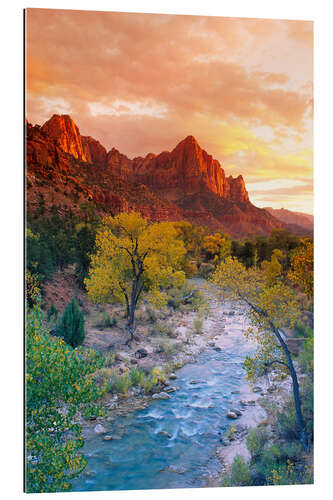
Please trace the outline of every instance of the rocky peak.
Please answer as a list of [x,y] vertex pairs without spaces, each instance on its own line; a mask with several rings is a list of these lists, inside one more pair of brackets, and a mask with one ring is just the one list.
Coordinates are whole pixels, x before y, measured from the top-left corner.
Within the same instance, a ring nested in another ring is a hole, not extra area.
[[107,153],[106,149],[100,143],[100,142],[90,136],[81,136],[82,141],[83,151],[86,158],[87,162],[96,164],[100,166],[104,166],[106,161]]
[[244,180],[241,174],[236,178],[232,178],[234,177],[230,176],[226,179],[229,185],[229,192],[230,200],[235,201],[237,201],[243,203],[249,202],[249,198],[248,193],[246,189]]
[[42,127],[42,131],[57,141],[59,146],[66,152],[72,155],[76,158],[83,161],[87,161],[82,142],[82,138],[79,129],[72,119],[69,115],[59,115],[55,114],[47,121],[46,121]]

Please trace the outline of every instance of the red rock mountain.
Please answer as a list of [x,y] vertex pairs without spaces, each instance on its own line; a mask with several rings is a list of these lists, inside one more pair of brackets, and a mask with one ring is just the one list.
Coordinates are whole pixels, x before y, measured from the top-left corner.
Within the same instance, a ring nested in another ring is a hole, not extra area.
[[150,153],[145,157],[137,157],[132,160],[114,148],[108,152],[98,141],[91,137],[81,136],[80,131],[69,115],[55,115],[41,127],[27,124],[27,192],[28,208],[33,210],[39,204],[42,195],[46,207],[62,211],[69,209],[80,212],[82,205],[92,202],[100,212],[109,213],[135,209],[152,220],[176,220],[185,219],[201,225],[207,225],[213,230],[219,229],[227,232],[236,237],[259,234],[269,234],[273,228],[287,226],[265,210],[255,207],[250,201],[242,175],[235,178],[231,176],[227,177],[219,162],[201,148],[193,136],[188,136],[175,147],[171,152],[165,151],[157,155]]

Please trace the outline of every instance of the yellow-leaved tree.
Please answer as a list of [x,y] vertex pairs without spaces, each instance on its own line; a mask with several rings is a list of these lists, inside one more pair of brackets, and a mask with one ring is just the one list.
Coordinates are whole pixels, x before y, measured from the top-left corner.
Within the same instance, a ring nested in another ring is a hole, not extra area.
[[135,328],[135,312],[139,301],[145,293],[154,305],[161,307],[166,303],[166,295],[163,289],[169,286],[178,286],[185,282],[185,273],[179,269],[186,251],[183,242],[178,237],[177,232],[172,223],[160,222],[151,224],[137,212],[122,213],[114,217],[109,216],[104,219],[102,228],[98,232],[96,238],[96,254],[92,255],[88,278],[84,280],[90,298],[97,303],[119,300],[126,305],[127,325],[130,335],[130,340],[133,339]]
[[246,306],[253,326],[248,331],[247,336],[256,343],[257,349],[253,357],[247,357],[244,364],[248,374],[248,378],[253,380],[267,372],[272,365],[277,365],[288,371],[292,379],[295,410],[302,444],[304,448],[308,448],[308,440],[304,418],[302,413],[298,379],[291,355],[286,342],[285,327],[293,327],[299,317],[300,311],[298,302],[294,291],[281,280],[276,264],[279,253],[262,269],[254,268],[247,268],[235,258],[229,257],[218,266],[212,277],[212,281],[215,285],[218,293],[223,300],[234,300],[243,302]]

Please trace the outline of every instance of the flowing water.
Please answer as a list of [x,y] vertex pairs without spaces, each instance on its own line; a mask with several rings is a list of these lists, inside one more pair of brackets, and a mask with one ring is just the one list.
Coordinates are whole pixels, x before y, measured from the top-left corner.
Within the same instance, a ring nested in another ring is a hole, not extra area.
[[230,424],[226,414],[229,408],[236,407],[240,400],[250,396],[249,387],[245,379],[245,371],[242,366],[245,356],[253,351],[253,346],[244,339],[242,317],[237,315],[226,319],[225,331],[229,334],[219,332],[223,337],[222,350],[218,350],[214,347],[209,347],[197,357],[196,362],[187,364],[176,372],[178,379],[172,382],[180,389],[171,394],[171,400],[153,400],[148,408],[134,411],[126,416],[122,416],[107,427],[108,433],[117,438],[110,441],[104,441],[102,436],[97,436],[92,432],[85,442],[84,453],[88,460],[89,476],[85,473],[73,483],[75,491],[201,487],[207,485],[207,476],[215,473],[221,468],[215,452],[221,438]]

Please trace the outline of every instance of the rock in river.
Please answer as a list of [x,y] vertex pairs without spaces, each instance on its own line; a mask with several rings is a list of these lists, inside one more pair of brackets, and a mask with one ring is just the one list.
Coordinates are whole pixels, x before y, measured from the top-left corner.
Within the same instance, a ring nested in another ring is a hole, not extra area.
[[157,435],[167,436],[165,437],[171,438],[171,435],[166,431],[161,431],[157,433],[159,434]]
[[242,411],[239,409],[235,408],[231,408],[229,411],[232,413],[236,414],[236,416],[240,416],[242,415]]
[[166,399],[170,399],[172,397],[166,392],[159,392],[161,393],[157,393],[152,395],[152,399],[162,400]]
[[177,379],[177,375],[175,373],[171,373],[169,376],[170,381],[171,380],[173,380]]
[[95,433],[98,434],[105,434],[106,432],[106,430],[102,424],[97,424],[94,429]]
[[231,411],[228,411],[227,415],[226,416],[231,419],[236,419],[238,418],[237,414]]
[[253,388],[253,392],[256,393],[262,392],[262,388],[258,386],[256,386]]
[[103,441],[108,441],[113,439],[114,438],[110,435],[105,435],[103,439],[105,440]]
[[168,386],[166,387],[165,388],[165,392],[167,392],[168,393],[177,391],[180,388],[176,386]]

